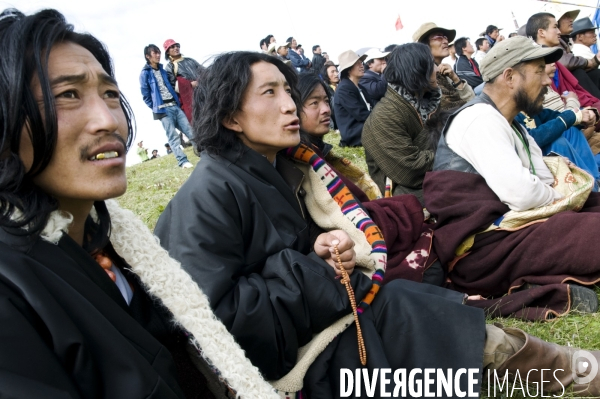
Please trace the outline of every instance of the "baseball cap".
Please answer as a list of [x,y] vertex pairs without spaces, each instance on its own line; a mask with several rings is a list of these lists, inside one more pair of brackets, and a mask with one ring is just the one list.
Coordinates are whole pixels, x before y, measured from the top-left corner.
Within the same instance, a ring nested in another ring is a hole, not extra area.
[[501,74],[506,69],[512,67],[521,62],[544,58],[546,64],[556,62],[561,58],[563,51],[560,47],[543,47],[535,42],[530,38],[520,36],[516,36],[496,43],[494,46],[487,54],[480,64],[480,68],[484,82],[487,82]]

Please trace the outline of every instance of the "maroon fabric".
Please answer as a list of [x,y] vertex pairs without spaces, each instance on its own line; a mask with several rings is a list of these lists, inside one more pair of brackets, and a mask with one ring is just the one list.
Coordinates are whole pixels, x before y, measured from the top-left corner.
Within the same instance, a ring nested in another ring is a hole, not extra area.
[[424,223],[423,209],[418,199],[413,195],[403,195],[372,200],[370,201],[365,193],[350,180],[343,175],[328,162],[317,146],[312,146],[315,151],[340,178],[355,197],[360,201],[363,208],[367,211],[374,222],[381,230],[387,247],[388,255],[384,284],[394,279],[400,278],[415,281],[421,283],[426,266],[431,266],[433,256],[420,257],[409,263],[405,259],[413,250],[417,251],[422,247],[431,247],[431,237],[421,235],[430,231],[428,225]]
[[182,77],[178,76],[177,79],[179,91],[179,95],[180,101],[182,105],[182,109],[190,123],[192,122],[192,115],[193,93],[193,88],[190,81]]
[[575,92],[579,99],[581,107],[586,107],[590,106],[595,108],[600,109],[600,100],[591,95],[591,94],[579,85],[577,78],[573,76],[571,72],[559,62],[556,62],[557,71],[559,78],[559,85],[557,88],[552,80],[552,87],[557,93],[561,94],[566,91]]
[[[431,244],[431,236],[419,240],[424,229],[428,229],[428,225],[424,225],[422,205],[414,195],[401,195],[388,198],[379,199],[364,203],[363,205],[377,226],[381,229],[388,251],[387,267],[384,279],[384,284],[392,280],[400,278],[418,282],[422,281],[424,272],[429,263],[427,261],[429,256],[419,256],[422,248],[415,248],[416,243],[422,244],[422,240],[428,251]],[[410,262],[404,260],[414,251],[416,252]]]
[[[449,267],[449,288],[472,295],[481,295],[489,299],[485,301],[469,301],[470,305],[487,309],[494,316],[514,316],[529,319],[547,318],[550,313],[561,314],[569,310],[569,292],[565,282],[574,281],[584,284],[592,284],[600,280],[600,267],[593,253],[600,231],[600,193],[592,193],[581,212],[566,211],[553,216],[543,223],[535,224],[514,232],[496,231],[476,235],[475,242],[468,254],[459,260],[455,259],[455,249],[469,236],[483,230],[507,211],[508,207],[500,201],[480,175],[454,171],[437,171],[427,173],[423,186],[427,209],[438,219],[434,231],[433,248],[443,264]],[[527,283],[536,284],[542,287],[514,293],[515,290]],[[502,298],[507,293],[512,294]]]

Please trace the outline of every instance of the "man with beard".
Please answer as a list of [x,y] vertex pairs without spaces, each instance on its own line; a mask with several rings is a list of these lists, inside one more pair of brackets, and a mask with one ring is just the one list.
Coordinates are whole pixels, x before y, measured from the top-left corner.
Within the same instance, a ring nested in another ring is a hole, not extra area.
[[[546,319],[564,314],[573,309],[594,313],[599,306],[594,291],[576,284],[593,284],[600,276],[600,267],[589,256],[600,220],[600,198],[597,193],[584,192],[579,206],[571,208],[545,207],[564,197],[555,187],[559,183],[543,158],[543,152],[535,141],[515,119],[520,112],[535,116],[541,109],[545,93],[552,80],[545,72],[545,64],[555,62],[563,55],[560,47],[542,47],[529,38],[519,36],[508,39],[493,47],[482,62],[481,71],[485,86],[481,95],[451,115],[441,133],[432,172],[427,175],[423,185],[426,208],[438,222],[435,227],[433,250],[447,270],[451,288],[473,295],[480,295],[485,300],[470,300],[469,304],[489,310],[493,316],[515,316],[530,319]],[[530,215],[547,210],[547,217],[529,218],[530,222],[509,229],[502,223],[508,215]],[[561,187],[578,183],[569,172],[560,181]],[[582,172],[581,181],[594,182],[586,173]]]

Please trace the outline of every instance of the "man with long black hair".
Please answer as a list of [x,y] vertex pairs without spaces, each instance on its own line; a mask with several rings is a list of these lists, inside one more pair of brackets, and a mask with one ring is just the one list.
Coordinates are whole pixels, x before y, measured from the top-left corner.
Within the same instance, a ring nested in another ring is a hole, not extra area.
[[0,60],[0,294],[0,397],[27,398],[210,398],[228,391],[208,366],[209,362],[238,394],[269,398],[270,388],[254,370],[223,325],[212,314],[206,297],[160,246],[141,221],[109,199],[122,195],[126,190],[125,155],[133,140],[133,115],[115,80],[110,56],[102,44],[91,35],[75,33],[59,12],[50,9],[28,16],[12,8],[0,13],[0,45],[7,52]]

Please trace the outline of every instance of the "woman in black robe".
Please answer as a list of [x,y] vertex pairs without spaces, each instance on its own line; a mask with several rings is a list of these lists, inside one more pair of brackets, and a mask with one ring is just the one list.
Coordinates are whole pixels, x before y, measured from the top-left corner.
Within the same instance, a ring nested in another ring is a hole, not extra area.
[[[429,285],[397,279],[381,287],[371,303],[367,294],[377,288],[376,279],[354,270],[359,253],[355,252],[350,230],[324,230],[322,220],[315,220],[314,205],[303,181],[311,177],[298,159],[298,148],[282,152],[285,148],[298,146],[300,139],[297,111],[301,106],[296,89],[297,77],[284,63],[260,53],[237,52],[220,55],[201,77],[195,96],[195,144],[201,151],[201,161],[160,217],[155,232],[172,257],[178,260],[207,295],[215,312],[265,377],[280,391],[304,390],[310,397],[340,397],[341,369],[361,369],[357,347],[357,332],[354,324],[338,330],[312,359],[307,360],[307,344],[319,346],[323,336],[352,311],[346,290],[336,277],[340,272],[332,254],[336,243],[341,253],[342,265],[350,274],[356,300],[370,303],[359,316],[366,349],[369,374],[376,368],[405,369],[474,369],[478,382],[470,388],[478,393],[483,367],[513,371],[524,365],[520,356],[509,356],[522,349],[548,345],[519,331],[505,331],[493,326],[486,327],[482,311],[464,306],[461,294]],[[431,390],[439,397],[454,397],[456,392],[446,392],[434,383]],[[455,388],[466,392],[468,381],[464,374]]]

